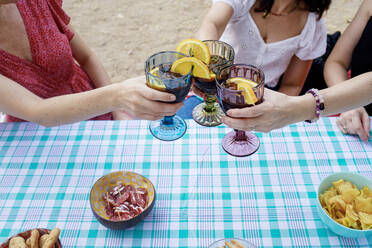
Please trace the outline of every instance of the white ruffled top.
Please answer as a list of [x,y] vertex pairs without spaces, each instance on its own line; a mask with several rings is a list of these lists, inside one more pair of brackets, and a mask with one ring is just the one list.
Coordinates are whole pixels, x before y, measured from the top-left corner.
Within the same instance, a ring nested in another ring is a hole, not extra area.
[[257,26],[249,12],[255,0],[213,0],[213,3],[220,2],[224,2],[228,4],[233,8],[234,12],[220,40],[232,45],[235,51],[235,58],[234,63],[246,63],[257,67],[264,71],[265,77],[265,85],[272,87],[276,86],[281,76],[286,71],[291,59],[295,54],[300,60],[311,60],[321,56],[326,52],[326,28],[323,20],[317,20],[318,16],[316,13],[309,13],[306,23],[301,33],[298,35],[284,40],[271,43],[265,43],[261,35]]

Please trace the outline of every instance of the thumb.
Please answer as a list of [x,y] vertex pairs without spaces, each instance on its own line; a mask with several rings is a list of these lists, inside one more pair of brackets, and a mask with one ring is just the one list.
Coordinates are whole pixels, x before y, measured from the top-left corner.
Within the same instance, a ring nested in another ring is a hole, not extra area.
[[227,111],[227,115],[234,118],[251,118],[260,116],[264,114],[264,112],[267,108],[265,103],[261,103],[261,104],[250,107],[246,107],[241,109],[229,109],[231,110]]
[[[353,114],[351,123],[353,128],[354,130],[355,128],[355,132],[363,141],[367,141],[368,139],[368,134],[364,128],[363,118],[360,117],[360,115],[354,115]],[[350,133],[353,134],[353,132]]]
[[158,90],[153,89],[147,86],[143,88],[142,95],[149,100],[155,101],[172,102],[176,100],[176,96],[172,94]]
[[366,135],[366,140],[367,142],[370,136],[370,118],[367,113],[363,113],[365,114],[362,114],[362,125]]

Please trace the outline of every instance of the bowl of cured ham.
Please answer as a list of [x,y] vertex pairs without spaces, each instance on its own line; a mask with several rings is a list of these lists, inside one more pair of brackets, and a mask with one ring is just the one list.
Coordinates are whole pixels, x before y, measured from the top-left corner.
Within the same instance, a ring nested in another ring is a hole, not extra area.
[[134,226],[140,222],[152,211],[156,197],[156,191],[151,181],[143,176],[133,172],[125,171],[117,171],[105,175],[96,181],[90,192],[90,204],[94,215],[101,224],[110,229],[125,229]]

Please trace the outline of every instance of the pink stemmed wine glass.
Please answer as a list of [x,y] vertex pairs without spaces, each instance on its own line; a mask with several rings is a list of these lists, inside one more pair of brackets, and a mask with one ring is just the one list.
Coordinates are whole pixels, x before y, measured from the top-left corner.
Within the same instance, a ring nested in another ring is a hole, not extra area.
[[[237,89],[237,85],[228,83],[234,81],[234,78],[246,79],[250,81],[255,85],[252,89],[258,101],[254,104],[260,104],[263,100],[265,77],[263,71],[253,66],[244,64],[232,64],[234,65],[227,66],[221,69],[218,73],[216,78],[217,90],[219,103],[225,113],[232,108],[242,108],[254,106],[246,102],[243,91]],[[225,135],[225,136],[222,142],[222,146],[225,151],[231,155],[239,157],[249,156],[258,150],[260,142],[257,136],[251,132],[239,130],[235,130]]]

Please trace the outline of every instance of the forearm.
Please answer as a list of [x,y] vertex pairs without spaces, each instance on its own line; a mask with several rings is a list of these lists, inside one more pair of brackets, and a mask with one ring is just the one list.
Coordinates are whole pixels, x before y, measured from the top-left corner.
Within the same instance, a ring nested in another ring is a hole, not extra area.
[[34,104],[30,106],[30,112],[29,120],[40,124],[44,126],[53,126],[77,122],[89,119],[112,111],[115,105],[115,88],[111,86],[90,91],[74,94],[60,96],[47,99],[41,99],[38,101],[34,101]]
[[353,109],[357,107],[364,106],[372,102],[372,72],[368,72],[343,82],[337,84],[330,88],[321,91],[321,92],[325,99],[325,110],[324,115],[328,115],[337,113],[342,112]]
[[218,28],[217,27],[213,22],[206,20],[204,21],[203,21],[202,25],[196,36],[197,39],[202,40],[219,40],[219,39],[222,34],[222,32],[219,32]]
[[85,71],[96,87],[97,88],[108,85],[112,83],[111,80],[104,67],[98,58],[94,53],[91,53],[80,65],[84,71]]
[[[102,64],[98,58],[93,52],[86,61],[81,65],[84,70],[89,76],[96,88],[98,88],[112,84],[112,83],[107,73]],[[132,119],[129,115],[122,110],[118,111],[112,111],[112,113],[114,120],[119,120]]]
[[325,65],[324,72],[324,76],[327,86],[330,87],[335,85],[341,82],[345,81],[349,78],[348,76],[348,72],[346,67],[339,63],[334,61],[327,61]]
[[196,36],[200,40],[219,40],[223,33],[230,19],[234,12],[232,8],[229,4],[222,2],[216,2],[212,7],[204,18],[200,28]]
[[279,91],[280,92],[290,96],[298,96],[300,93],[303,87],[305,81],[310,70],[312,64],[312,60],[307,60],[305,61],[300,59],[296,56],[294,55],[291,60],[290,63],[287,68],[282,79],[281,84]]
[[346,29],[340,37],[328,58],[325,65],[324,72],[324,76],[328,86],[332,86],[341,82],[348,79],[348,71],[351,63],[354,50],[358,43],[361,37],[365,27],[371,15],[368,10],[372,7],[371,1],[364,1],[360,7],[354,18],[351,23]]
[[99,58],[96,55],[87,45],[84,41],[78,34],[72,25],[70,23],[69,29],[74,32],[74,36],[70,43],[73,55],[76,60],[82,68],[87,74],[90,78],[96,88],[111,84],[111,81]]
[[298,96],[300,93],[302,89],[303,84],[301,85],[287,84],[283,84],[278,91],[284,94],[291,96]]
[[98,89],[81,93],[60,96],[47,99],[43,99],[24,88],[19,84],[0,75],[0,111],[24,120],[31,121],[46,126],[52,126],[80,121],[84,120],[115,110],[116,102],[118,101],[117,92],[117,84]]
[[[358,76],[320,91],[324,99],[325,110],[322,114],[324,116],[330,115],[342,112],[366,105],[372,102],[372,71]],[[292,123],[314,118],[316,109],[315,98],[310,94],[306,94],[302,96],[291,98],[286,106],[291,114],[293,119],[291,122]]]

